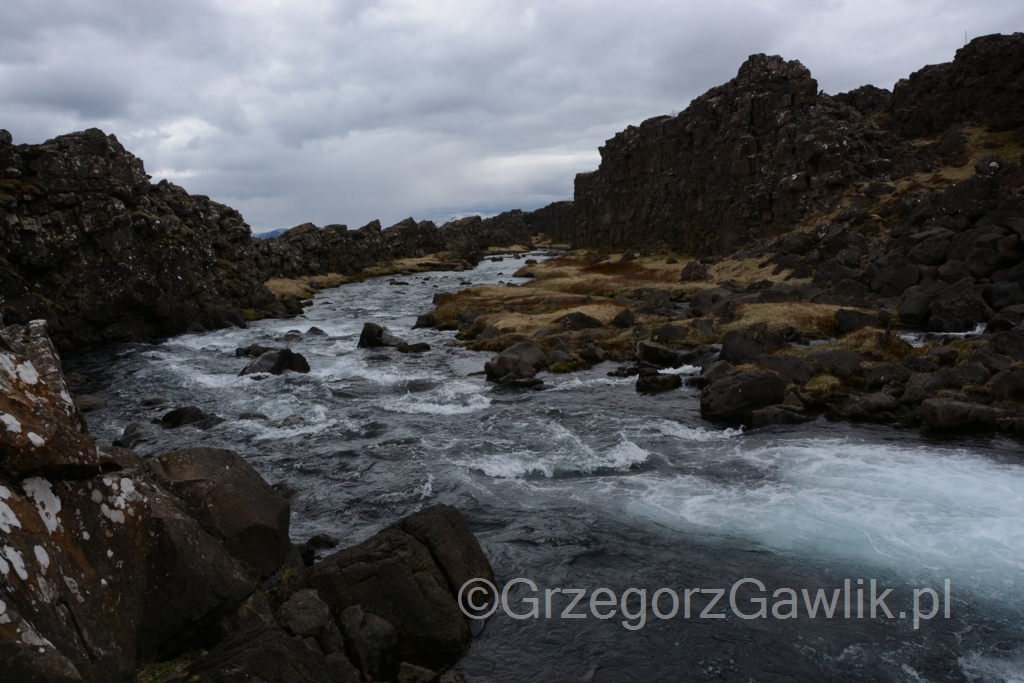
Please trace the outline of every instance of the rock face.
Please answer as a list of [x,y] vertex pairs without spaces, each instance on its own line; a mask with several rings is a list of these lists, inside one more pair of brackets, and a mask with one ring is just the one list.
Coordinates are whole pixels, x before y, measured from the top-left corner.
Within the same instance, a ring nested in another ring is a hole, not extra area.
[[371,614],[393,626],[397,635],[397,653],[402,659],[425,662],[433,666],[451,665],[461,654],[470,641],[469,628],[455,600],[464,577],[494,579],[489,563],[457,510],[449,506],[433,506],[411,516],[362,543],[329,556],[302,575],[295,582],[295,588],[313,588],[330,607],[336,618],[352,621],[349,609],[358,606],[363,613]]
[[709,384],[701,398],[701,412],[704,417],[714,420],[730,420],[741,419],[756,410],[780,403],[787,385],[785,381],[773,372],[750,371],[730,373]]
[[407,219],[384,230],[377,220],[355,231],[343,225],[299,225],[270,240],[255,239],[238,211],[165,181],[151,185],[142,161],[125,149],[114,136],[92,129],[55,138],[39,145],[13,145],[10,134],[0,130],[0,316],[16,324],[45,318],[57,348],[68,349],[113,342],[151,339],[188,331],[246,325],[243,308],[280,316],[297,313],[302,308],[277,301],[263,283],[270,278],[340,273],[351,274],[382,261],[441,252],[454,264],[475,264],[488,246],[526,244],[534,233],[564,234],[572,212],[571,202],[561,202],[531,214],[513,210],[487,219],[472,216],[437,228],[432,222]]
[[576,245],[606,249],[665,248],[680,252],[702,254],[730,252],[746,241],[785,231],[817,210],[831,210],[838,191],[854,182],[888,177],[894,170],[894,161],[909,158],[898,137],[880,131],[869,134],[855,109],[818,93],[817,82],[801,63],[763,55],[753,55],[740,68],[736,78],[699,96],[677,117],[661,116],[628,128],[601,147],[601,165],[596,171],[577,175],[575,186]]
[[310,367],[304,356],[287,349],[276,351],[267,351],[263,353],[244,368],[239,374],[244,375],[263,373],[267,373],[275,375],[280,375],[287,371],[306,373],[310,372]]

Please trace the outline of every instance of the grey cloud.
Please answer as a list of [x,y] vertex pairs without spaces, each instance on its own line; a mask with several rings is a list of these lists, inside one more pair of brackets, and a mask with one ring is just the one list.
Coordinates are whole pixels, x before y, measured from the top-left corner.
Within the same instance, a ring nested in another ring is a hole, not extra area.
[[258,0],[166,0],[158,4],[128,1],[6,0],[0,7],[0,123],[20,141],[33,141],[98,124],[145,160],[149,171],[241,209],[257,231],[312,221],[343,222],[355,227],[378,217],[386,224],[411,215],[428,218],[538,206],[571,196],[574,173],[596,167],[598,146],[627,125],[684,108],[694,96],[732,77],[749,53],[768,52],[803,61],[829,93],[870,82],[887,87],[924,64],[947,60],[968,35],[1024,29],[1024,7],[1011,0],[986,0],[967,7],[944,1],[913,3],[730,0],[718,3],[638,1],[380,0],[275,3]]

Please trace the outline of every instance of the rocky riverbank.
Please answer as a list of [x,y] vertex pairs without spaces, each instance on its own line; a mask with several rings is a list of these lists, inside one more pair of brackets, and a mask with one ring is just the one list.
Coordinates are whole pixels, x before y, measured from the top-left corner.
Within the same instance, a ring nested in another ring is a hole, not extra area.
[[331,554],[316,563],[317,551],[337,544],[329,538],[315,538],[299,550],[289,539],[290,506],[285,493],[271,486],[235,451],[188,447],[144,460],[128,449],[96,447],[81,414],[70,398],[58,357],[42,321],[0,330],[0,680],[90,682],[135,681],[140,667],[146,680],[178,680],[192,683],[254,680],[352,682],[361,680],[458,681],[456,673],[436,673],[452,665],[470,644],[470,630],[454,599],[460,585],[470,577],[494,578],[488,561],[457,508],[436,504],[401,520],[360,544]]

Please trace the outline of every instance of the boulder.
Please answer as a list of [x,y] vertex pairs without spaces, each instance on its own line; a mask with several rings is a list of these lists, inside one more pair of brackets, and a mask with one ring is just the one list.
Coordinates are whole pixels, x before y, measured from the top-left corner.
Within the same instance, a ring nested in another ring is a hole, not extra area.
[[576,311],[563,316],[556,321],[564,331],[576,331],[593,328],[603,327],[603,323],[599,320],[582,312]]
[[965,383],[969,384],[982,385],[986,383],[991,375],[987,369],[983,364],[976,362],[967,362],[957,366],[954,370],[955,374]]
[[186,509],[202,526],[205,531],[223,542],[226,549],[262,577],[269,576],[282,565],[290,550],[289,529],[289,504],[242,458],[235,451],[207,448],[190,448],[162,454],[151,461],[154,467],[169,483],[170,490],[181,499]]
[[827,369],[829,373],[842,379],[848,379],[854,374],[863,361],[863,357],[856,352],[845,350],[814,351],[806,356],[807,360],[818,364]]
[[314,590],[306,589],[294,593],[278,610],[276,616],[277,623],[292,634],[304,638],[312,637],[316,640],[319,647],[324,654],[340,653],[344,655],[344,640],[329,607]]
[[1012,364],[1012,360],[1007,356],[982,349],[976,349],[970,358],[970,361],[979,363],[992,373],[997,373],[1009,369]]
[[302,640],[288,636],[283,629],[275,625],[263,625],[237,633],[188,666],[178,679],[192,683],[251,683],[257,681],[271,681],[278,683],[359,683],[358,673],[343,655],[336,653],[326,657]]
[[752,362],[762,355],[771,353],[787,346],[778,334],[758,329],[750,330],[731,330],[724,335],[720,358],[731,363],[740,364]]
[[891,412],[898,410],[900,406],[900,401],[896,398],[883,392],[876,392],[863,397],[859,399],[858,404],[862,410],[868,413]]
[[938,370],[938,365],[928,359],[913,355],[907,355],[901,360],[900,364],[912,372],[917,373],[931,373]]
[[1020,401],[1024,400],[1024,370],[1014,369],[1002,370],[992,377],[988,384],[993,389],[997,396],[1006,399]]
[[732,365],[726,361],[717,361],[704,366],[703,367],[700,374],[693,383],[697,386],[704,387],[729,373],[732,369]]
[[682,378],[676,374],[661,374],[655,371],[641,371],[636,383],[636,389],[637,393],[659,393],[682,387]]
[[805,384],[813,375],[813,369],[809,364],[796,357],[783,354],[762,355],[755,358],[758,364],[778,374],[788,382],[799,384]]
[[805,414],[788,406],[775,405],[752,411],[745,421],[746,425],[752,428],[784,424],[800,424],[813,421],[814,417]]
[[942,390],[960,390],[963,384],[960,378],[952,369],[944,368],[937,372],[923,384],[925,390],[932,393]]
[[982,294],[983,298],[994,311],[1000,311],[1006,307],[1024,303],[1024,292],[1022,292],[1020,285],[1015,282],[999,282],[986,286],[983,290]]
[[611,323],[615,328],[624,329],[631,327],[635,321],[635,316],[629,308],[624,308],[612,319]]
[[708,266],[697,261],[691,260],[685,264],[681,272],[680,278],[682,282],[686,282],[703,281],[711,279],[709,273]]
[[918,267],[909,263],[898,265],[893,265],[880,271],[872,280],[870,284],[872,290],[883,297],[901,296],[907,289],[917,284],[920,278],[920,272]]
[[668,342],[685,340],[689,334],[689,328],[682,325],[665,324],[654,329],[651,334],[651,341],[664,344]]
[[394,626],[386,620],[371,613],[364,612],[358,604],[345,609],[340,616],[340,621],[348,648],[364,677],[367,681],[386,680],[393,677],[397,668],[398,650],[398,635]]
[[781,402],[787,386],[787,382],[774,373],[763,371],[752,371],[728,374],[709,384],[701,398],[701,413],[707,419],[727,420],[741,418],[758,409],[767,407]]
[[959,359],[959,353],[956,349],[945,347],[936,347],[928,350],[928,357],[943,366],[952,366]]
[[930,319],[928,325],[929,329],[942,332],[961,332],[972,331],[977,325],[985,323],[993,317],[994,313],[981,296],[981,289],[971,279],[966,278],[941,291],[930,304]]
[[99,473],[99,464],[95,446],[88,435],[84,417],[72,400],[60,369],[59,357],[46,335],[46,325],[39,320],[26,327],[10,326],[0,332],[0,467],[0,472],[17,479],[37,474],[56,477],[81,477]]
[[468,580],[474,578],[484,578],[494,582],[493,572],[487,558],[460,511],[452,505],[438,504],[423,509],[397,522],[394,526],[413,537],[428,549],[437,567],[444,576],[453,595],[457,595],[460,587]]
[[275,375],[280,375],[287,371],[306,373],[310,372],[310,366],[303,356],[288,349],[282,349],[275,351],[267,351],[248,364],[238,375],[242,376],[263,373],[267,373]]
[[540,346],[527,342],[520,342],[511,346],[492,358],[485,364],[484,368],[488,381],[497,382],[511,375],[513,379],[531,379],[537,371],[545,367],[547,363],[547,355]]
[[863,369],[863,377],[865,386],[869,388],[877,388],[890,383],[904,383],[911,377],[911,370],[901,364],[889,363],[879,363]]
[[931,290],[920,286],[915,286],[907,289],[903,294],[897,306],[897,312],[901,321],[907,325],[918,326],[926,325],[931,314],[930,304],[937,294]]
[[682,364],[679,357],[679,352],[675,350],[657,343],[648,341],[641,341],[636,344],[634,353],[637,360],[661,367],[678,367]]
[[438,683],[438,676],[436,672],[407,662],[402,662],[399,668],[397,683]]
[[714,305],[724,301],[730,300],[735,295],[730,290],[718,287],[714,287],[701,290],[694,295],[690,301],[690,310],[702,316],[706,315],[710,313]]
[[363,327],[358,344],[358,348],[374,348],[386,346],[397,346],[405,341],[387,333],[383,327],[374,323],[366,322]]
[[921,404],[920,411],[921,416],[930,428],[936,430],[946,430],[967,427],[982,427],[995,428],[1000,415],[999,411],[988,406],[949,399],[939,399],[931,398],[926,400]]
[[416,321],[413,327],[414,329],[419,328],[433,328],[436,326],[437,322],[436,316],[432,313],[427,313],[417,317]]
[[185,425],[191,425],[199,429],[207,429],[222,423],[226,420],[216,415],[206,413],[196,406],[184,406],[172,410],[162,416],[160,422],[163,427],[172,429]]
[[881,324],[877,315],[857,310],[845,309],[840,309],[835,312],[835,317],[838,333],[844,335],[861,328],[866,327],[877,327]]
[[396,346],[396,350],[403,354],[416,353],[422,353],[430,350],[431,348],[428,344],[423,342],[410,344],[404,342]]
[[246,347],[240,347],[236,348],[235,353],[236,357],[247,357],[256,358],[275,349],[254,343]]

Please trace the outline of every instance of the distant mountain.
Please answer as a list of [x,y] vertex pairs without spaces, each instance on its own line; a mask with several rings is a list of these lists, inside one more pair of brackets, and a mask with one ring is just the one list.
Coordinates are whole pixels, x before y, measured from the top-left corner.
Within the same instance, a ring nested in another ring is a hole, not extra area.
[[277,229],[271,231],[259,233],[253,233],[252,237],[259,239],[268,239],[273,237],[277,237],[283,234],[287,229]]

